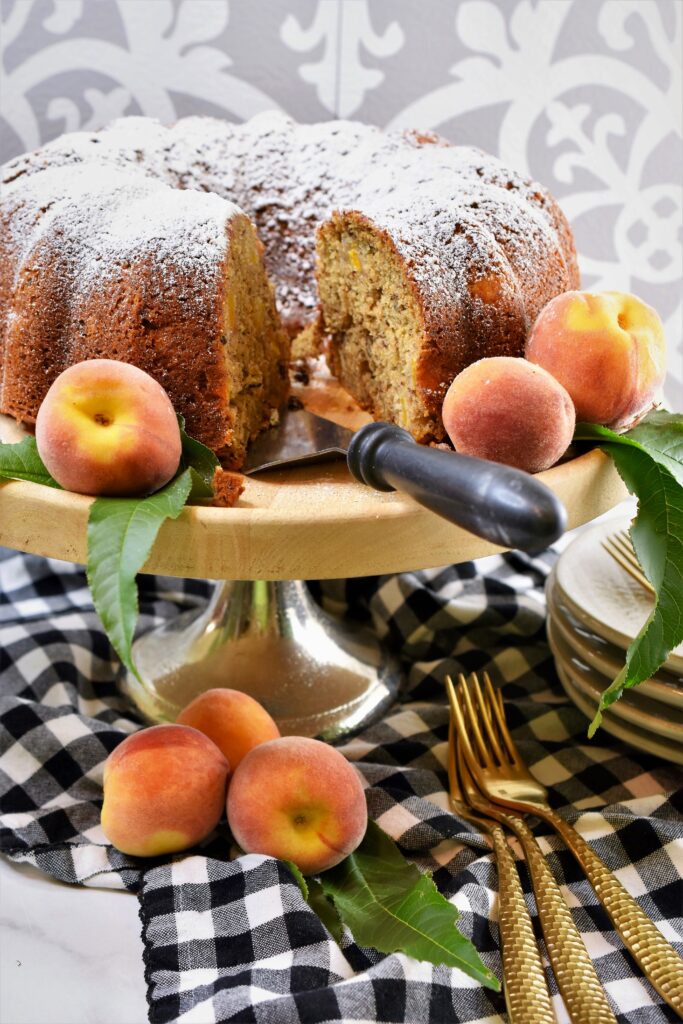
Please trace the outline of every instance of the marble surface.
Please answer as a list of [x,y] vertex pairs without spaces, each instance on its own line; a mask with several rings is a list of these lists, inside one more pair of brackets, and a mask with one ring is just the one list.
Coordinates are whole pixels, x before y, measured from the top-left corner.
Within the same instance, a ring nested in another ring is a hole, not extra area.
[[137,897],[127,892],[77,887],[56,882],[29,866],[15,864],[0,857],[0,1021],[4,1024],[141,1024],[148,1020]]

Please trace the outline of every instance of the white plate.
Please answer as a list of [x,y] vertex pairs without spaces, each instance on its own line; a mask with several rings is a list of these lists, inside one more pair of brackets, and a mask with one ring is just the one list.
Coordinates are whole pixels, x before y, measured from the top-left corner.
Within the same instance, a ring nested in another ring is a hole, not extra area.
[[[679,743],[666,740],[613,716],[607,711],[603,716],[601,727],[608,733],[640,750],[663,758],[677,764],[683,765],[683,749]],[[580,711],[590,719],[594,717],[596,706],[595,702],[585,696],[578,688],[565,667],[561,664],[557,664],[557,671],[564,690]]]
[[[629,527],[628,517],[622,520],[612,519],[581,532],[560,557],[555,568],[555,584],[574,615],[593,632],[625,650],[642,628],[652,609],[652,597],[627,573],[618,564],[602,546],[602,541],[610,534]],[[667,669],[683,675],[683,643],[672,652],[667,660]]]
[[[554,584],[554,571],[550,574],[546,587],[548,614],[552,618],[557,631],[561,634],[567,644],[581,656],[582,660],[611,681],[615,678],[624,665],[624,651],[593,633],[574,616],[570,612]],[[683,709],[683,678],[661,669],[650,679],[638,685],[638,693],[678,709]]]
[[[648,698],[640,693],[638,688],[626,690],[621,698],[610,706],[609,713],[650,732],[667,738],[680,744],[683,752],[683,711],[679,711]],[[553,619],[549,617],[547,625],[549,644],[557,664],[561,664],[570,675],[575,686],[597,706],[602,693],[612,680],[597,672],[584,662],[578,654],[566,643],[557,630]]]

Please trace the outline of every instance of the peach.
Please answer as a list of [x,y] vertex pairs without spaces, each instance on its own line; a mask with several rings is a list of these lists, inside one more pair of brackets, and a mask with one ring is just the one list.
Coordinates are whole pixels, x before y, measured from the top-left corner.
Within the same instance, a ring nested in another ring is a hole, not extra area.
[[598,293],[571,291],[557,296],[547,304],[538,316],[527,341],[525,358],[549,371],[567,389],[575,405],[577,420],[607,425],[616,431],[631,427],[656,404],[657,394],[666,373],[666,352],[663,325],[656,311],[633,295],[610,291]]
[[106,762],[104,772],[104,801],[101,814],[101,825],[106,836],[117,849],[132,856],[151,857],[187,849],[203,839],[215,828],[223,813],[229,767],[227,761],[212,741],[195,729],[178,725],[158,725],[132,734],[113,750]]
[[575,423],[574,407],[569,394],[548,372],[522,358],[501,356],[484,358],[469,365],[452,382],[444,399],[442,414],[444,426],[456,449],[460,453],[506,464],[533,473],[549,468],[564,454],[572,439]]
[[66,490],[92,495],[135,496],[152,493],[168,482],[177,471],[181,453],[181,440],[176,416],[171,402],[163,388],[144,371],[130,364],[107,359],[93,359],[74,364],[61,373],[51,385],[38,411],[36,422],[36,440],[39,453],[51,475]]
[[246,852],[259,853],[293,861],[305,875],[318,873],[337,864],[355,849],[361,841],[367,826],[366,801],[358,772],[337,750],[318,740],[291,736],[269,741],[256,747],[248,753],[235,772],[230,782],[227,804],[228,821],[235,840]]
[[177,723],[193,727],[205,734],[216,744],[228,761],[233,771],[251,749],[262,743],[280,737],[277,725],[263,706],[246,693],[231,689],[216,688],[205,691],[186,706],[177,718]]

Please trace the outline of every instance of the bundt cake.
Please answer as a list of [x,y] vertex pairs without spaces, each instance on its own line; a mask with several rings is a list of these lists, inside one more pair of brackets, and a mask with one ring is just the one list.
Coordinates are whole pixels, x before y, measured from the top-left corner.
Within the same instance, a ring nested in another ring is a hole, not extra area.
[[51,381],[72,362],[105,356],[133,363],[152,374],[167,390],[176,409],[185,415],[188,431],[218,452],[229,466],[242,464],[248,442],[270,419],[286,395],[288,348],[262,261],[262,247],[247,216],[234,205],[214,195],[176,190],[136,169],[84,162],[74,167],[52,166],[3,187],[0,287],[0,411],[32,424]]
[[296,353],[323,346],[334,374],[365,408],[410,430],[419,441],[442,440],[441,401],[452,379],[466,364],[485,355],[521,355],[529,326],[548,299],[579,284],[571,231],[550,194],[477,149],[451,146],[431,134],[388,132],[350,121],[301,126],[281,114],[263,114],[242,125],[201,117],[186,118],[167,128],[148,118],[122,118],[102,132],[68,134],[3,166],[0,235],[0,411],[32,424],[43,396],[56,374],[75,360],[106,355],[138,364],[162,382],[192,433],[217,451],[228,465],[239,466],[249,439],[271,420],[286,391],[287,340],[279,324],[263,267],[274,283],[279,315]]

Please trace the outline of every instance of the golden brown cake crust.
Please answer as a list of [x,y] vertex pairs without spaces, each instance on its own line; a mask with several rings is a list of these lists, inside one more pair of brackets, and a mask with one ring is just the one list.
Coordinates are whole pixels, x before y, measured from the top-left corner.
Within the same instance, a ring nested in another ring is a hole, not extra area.
[[37,225],[22,241],[5,333],[2,372],[2,411],[33,424],[41,400],[54,377],[71,363],[90,358],[114,358],[133,363],[153,375],[167,390],[175,406],[186,418],[188,430],[215,450],[228,444],[232,425],[227,407],[225,362],[221,344],[223,329],[222,284],[232,220],[244,216],[237,208],[211,196],[177,192],[138,174],[87,166],[45,171],[29,179],[17,196],[21,203],[11,227],[14,237],[28,218]]
[[[112,358],[130,362],[150,373],[166,389],[176,409],[185,416],[187,431],[236,466],[244,458],[244,441],[236,430],[235,387],[229,387],[227,362],[233,340],[225,321],[226,284],[236,230],[243,223],[254,236],[248,218],[233,204],[214,195],[176,189],[133,168],[85,162],[53,167],[49,161],[46,168],[3,187],[0,285],[3,294],[0,351],[0,410],[32,425],[40,404],[55,376],[72,363],[90,358]],[[262,407],[255,430],[269,421],[287,393],[287,347],[264,276],[260,271],[267,298],[260,311],[262,346],[273,345],[273,373],[264,373],[259,397]],[[261,249],[254,237],[250,256],[258,263]]]
[[212,506],[230,509],[236,505],[245,487],[245,477],[240,473],[217,468],[214,474],[213,483],[213,494]]
[[[322,330],[314,270],[316,230],[338,215],[370,225],[397,253],[423,317],[415,380],[426,414],[435,419],[450,379],[465,365],[487,354],[521,355],[525,336],[538,311],[553,295],[579,286],[572,234],[557,204],[546,191],[475,148],[451,146],[431,132],[387,132],[351,121],[302,126],[275,112],[239,125],[203,117],[186,118],[167,128],[148,118],[122,118],[103,132],[69,134],[3,167],[0,231],[0,409],[30,422],[49,383],[64,361],[94,355],[128,356],[159,379],[188,418],[188,428],[213,448],[230,445],[230,417],[221,370],[218,288],[223,256],[211,231],[205,252],[189,259],[183,235],[214,223],[221,207],[225,225],[236,213],[226,200],[235,201],[256,225],[285,326],[292,336],[304,329],[312,339]],[[141,248],[128,256],[107,242],[112,212],[124,211],[138,201]],[[170,215],[161,234],[164,258],[161,262],[144,207],[157,205],[162,190],[175,210],[187,203],[187,221],[174,225]]]
[[[528,331],[543,306],[555,295],[578,286],[579,276],[572,234],[563,214],[547,190],[503,167],[497,160],[477,150],[464,147],[427,146],[406,160],[413,171],[405,177],[395,174],[389,182],[379,168],[365,178],[359,209],[335,214],[342,232],[344,223],[370,224],[379,237],[393,248],[403,262],[409,287],[421,310],[423,331],[415,373],[424,408],[429,417],[440,422],[441,403],[454,376],[475,359],[493,355],[522,356]],[[425,434],[418,439],[429,441],[435,435]],[[425,184],[420,192],[420,175]]]

